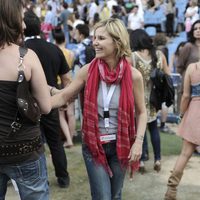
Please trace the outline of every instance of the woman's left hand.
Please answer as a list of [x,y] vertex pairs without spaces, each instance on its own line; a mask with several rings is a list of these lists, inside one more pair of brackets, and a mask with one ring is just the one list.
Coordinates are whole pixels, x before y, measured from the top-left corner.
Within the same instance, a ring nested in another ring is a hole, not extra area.
[[143,141],[137,140],[136,140],[132,146],[128,157],[129,161],[130,162],[134,161],[138,161],[141,157],[142,153],[142,147]]
[[50,87],[50,95],[53,96],[61,92],[63,90],[58,89],[55,87]]

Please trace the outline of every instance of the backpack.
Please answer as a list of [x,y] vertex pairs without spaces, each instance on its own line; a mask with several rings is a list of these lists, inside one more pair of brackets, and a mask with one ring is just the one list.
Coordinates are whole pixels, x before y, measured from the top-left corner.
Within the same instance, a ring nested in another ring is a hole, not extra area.
[[85,47],[85,52],[86,60],[85,58],[86,64],[87,64],[91,62],[95,57],[95,51],[93,46],[91,45],[93,44],[88,44],[88,45],[84,43],[82,43]]

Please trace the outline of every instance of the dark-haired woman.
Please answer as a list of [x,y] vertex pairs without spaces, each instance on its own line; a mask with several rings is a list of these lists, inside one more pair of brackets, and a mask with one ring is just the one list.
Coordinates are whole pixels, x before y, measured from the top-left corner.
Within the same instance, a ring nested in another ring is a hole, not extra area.
[[[0,28],[1,32],[0,43],[0,119],[0,199],[4,200],[7,188],[7,183],[9,179],[13,179],[16,183],[19,190],[20,200],[49,200],[49,190],[48,185],[46,163],[43,145],[41,138],[40,128],[39,123],[33,123],[24,118],[20,115],[17,115],[16,93],[18,84],[17,80],[18,74],[18,67],[20,62],[20,58],[18,42],[22,37],[25,26],[23,19],[24,15],[23,10],[23,4],[22,0],[0,0]],[[23,61],[25,77],[30,84],[31,92],[36,99],[42,112],[46,114],[50,112],[51,106],[49,90],[43,70],[38,58],[34,52],[29,49]],[[16,123],[15,119],[17,119],[22,128],[15,127]]]
[[[134,67],[140,71],[143,77],[145,93],[145,101],[147,110],[148,120],[147,126],[149,130],[154,154],[154,169],[158,172],[160,171],[161,167],[161,157],[160,142],[160,138],[159,131],[157,125],[157,111],[155,107],[150,104],[150,95],[152,83],[151,84],[150,75],[152,69],[156,67],[162,69],[165,73],[169,74],[169,69],[167,65],[166,59],[163,53],[155,48],[153,44],[153,40],[152,39],[145,31],[141,29],[138,29],[130,33],[131,46],[132,52],[132,63]],[[145,171],[144,163],[147,150],[147,148],[146,135],[144,140],[143,147],[143,151],[140,164],[140,168],[141,172]]]
[[177,47],[175,53],[174,51],[174,55],[173,53],[170,59],[169,66],[170,70],[172,73],[176,73],[177,71],[176,67],[177,69],[177,61],[179,57],[181,49],[183,48],[186,43],[185,41],[181,42],[180,42]]
[[[191,28],[190,32],[188,34],[188,42],[182,47],[176,60],[176,67],[177,73],[179,73],[182,77],[182,81],[180,89],[178,92],[179,99],[181,99],[181,98],[183,91],[184,80],[185,72],[189,64],[197,62],[200,60],[200,20],[196,20],[198,21],[195,21]],[[179,102],[178,106],[178,110],[179,110],[180,104]],[[179,101],[180,103],[180,100]]]
[[186,70],[189,64],[196,62],[198,62],[200,58],[200,20],[198,20],[194,22],[188,35],[188,43],[184,45],[185,46],[181,49],[177,62],[177,72],[181,74],[183,78]]

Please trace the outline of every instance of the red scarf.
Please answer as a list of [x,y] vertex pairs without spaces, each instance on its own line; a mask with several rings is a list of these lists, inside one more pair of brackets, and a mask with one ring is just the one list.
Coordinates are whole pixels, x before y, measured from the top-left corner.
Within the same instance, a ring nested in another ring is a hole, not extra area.
[[[116,149],[117,147],[117,155],[122,167],[127,167],[129,162],[128,161],[128,156],[135,137],[135,127],[134,108],[133,85],[131,67],[125,58],[122,58],[117,66],[116,71],[109,71],[107,64],[103,60],[97,59],[93,60],[89,67],[88,76],[87,82],[85,88],[84,101],[83,124],[82,130],[83,134],[83,141],[88,147],[92,155],[94,160],[98,163],[103,165],[108,172],[110,176],[112,176],[112,172],[107,162],[104,150],[100,142],[98,124],[98,114],[97,97],[99,86],[100,79],[109,84],[121,84],[121,90],[119,102],[118,117],[118,127]],[[137,169],[139,165],[139,162],[134,162],[132,168],[133,169]]]

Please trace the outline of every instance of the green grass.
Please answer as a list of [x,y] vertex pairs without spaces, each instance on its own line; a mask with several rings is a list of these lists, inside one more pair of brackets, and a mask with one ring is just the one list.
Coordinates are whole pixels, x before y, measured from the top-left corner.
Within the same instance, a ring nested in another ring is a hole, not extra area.
[[[65,189],[61,189],[57,186],[56,179],[54,172],[54,169],[52,165],[51,158],[48,148],[46,148],[47,162],[48,168],[48,172],[50,187],[51,200],[89,200],[91,199],[90,194],[89,184],[87,175],[86,170],[82,156],[81,152],[80,131],[79,134],[74,140],[75,145],[73,148],[69,149],[65,149],[67,157],[68,163],[68,170],[70,175],[71,183],[69,188]],[[181,138],[180,138],[175,135],[168,134],[164,133],[160,133],[161,139],[161,154],[165,156],[176,155],[180,153],[181,145]],[[150,137],[149,133],[147,134],[148,138],[148,143],[150,154],[152,154],[152,147],[151,143],[149,139]],[[127,198],[128,194],[129,196],[131,192],[128,188],[129,193],[123,195],[125,200],[129,200],[131,198]]]
[[167,133],[161,133],[161,149],[162,155],[168,156],[172,155],[176,155],[180,154],[181,149],[182,145],[182,139],[179,137],[175,135],[165,134]]
[[[165,156],[176,155],[180,154],[181,147],[182,143],[182,139],[179,137],[175,135],[169,134],[164,133],[160,132],[161,146],[161,154]],[[147,133],[148,142],[149,152],[152,153],[153,151],[150,139],[150,135],[151,134]]]

